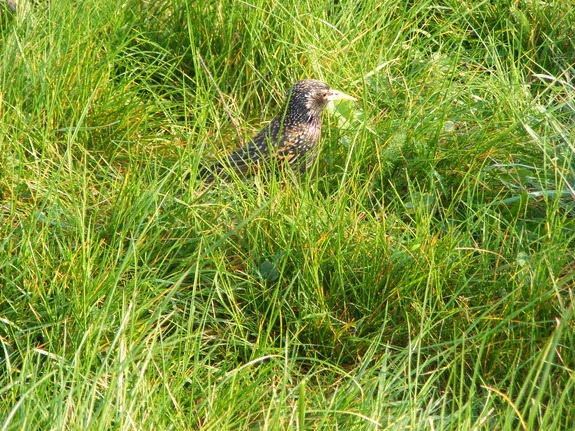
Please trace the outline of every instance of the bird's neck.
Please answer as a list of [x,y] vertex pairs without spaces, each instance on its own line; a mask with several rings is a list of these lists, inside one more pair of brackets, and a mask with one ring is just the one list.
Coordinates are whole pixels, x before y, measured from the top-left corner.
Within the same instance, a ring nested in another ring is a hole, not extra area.
[[304,126],[317,126],[321,127],[321,112],[305,108],[290,106],[284,106],[277,118],[280,124],[284,125],[285,127]]

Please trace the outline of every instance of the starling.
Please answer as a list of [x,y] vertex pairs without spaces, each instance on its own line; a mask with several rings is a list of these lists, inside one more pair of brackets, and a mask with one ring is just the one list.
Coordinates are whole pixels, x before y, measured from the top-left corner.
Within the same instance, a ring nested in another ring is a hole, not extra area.
[[317,153],[317,147],[321,133],[321,114],[329,101],[342,99],[356,101],[357,99],[332,89],[322,81],[307,79],[296,82],[288,91],[280,113],[267,125],[246,145],[228,155],[226,161],[215,164],[208,168],[203,168],[200,172],[200,177],[211,182],[218,178],[227,178],[226,168],[230,168],[242,175],[250,175],[275,163],[282,165],[287,164],[297,171],[302,172],[310,167]]

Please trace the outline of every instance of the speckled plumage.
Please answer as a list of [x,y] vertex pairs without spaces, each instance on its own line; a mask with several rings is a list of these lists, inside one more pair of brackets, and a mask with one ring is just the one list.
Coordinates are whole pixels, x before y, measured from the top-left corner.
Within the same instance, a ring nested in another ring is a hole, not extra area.
[[306,79],[295,83],[288,92],[280,113],[267,125],[245,146],[229,154],[226,161],[222,163],[217,163],[200,171],[200,176],[211,182],[217,177],[223,178],[227,177],[226,168],[231,168],[243,175],[250,175],[261,169],[269,168],[270,164],[274,163],[291,165],[293,169],[304,171],[311,166],[317,153],[317,147],[321,134],[321,113],[329,101],[341,99],[357,100],[331,88],[326,84],[318,80]]

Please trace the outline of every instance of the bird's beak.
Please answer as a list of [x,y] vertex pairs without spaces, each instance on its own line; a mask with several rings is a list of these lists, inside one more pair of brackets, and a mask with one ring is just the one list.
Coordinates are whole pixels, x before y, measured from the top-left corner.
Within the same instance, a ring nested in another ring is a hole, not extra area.
[[336,90],[330,89],[326,95],[326,99],[329,101],[340,100],[344,100],[357,101],[357,99],[353,97]]

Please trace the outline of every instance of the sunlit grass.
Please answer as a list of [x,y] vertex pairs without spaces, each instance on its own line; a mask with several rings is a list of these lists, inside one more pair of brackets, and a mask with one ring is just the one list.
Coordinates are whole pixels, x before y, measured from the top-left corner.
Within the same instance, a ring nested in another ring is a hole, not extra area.
[[[573,272],[575,232],[574,91],[572,61],[575,9],[571,1],[548,3],[422,2],[229,2],[198,5],[192,2],[64,2],[20,2],[14,14],[0,2],[0,343],[0,429],[364,429],[559,430],[574,427]],[[319,78],[361,101],[327,107],[320,154],[313,171],[297,180],[291,173],[215,182],[207,191],[196,177],[198,167],[239,146],[274,116],[287,87],[302,78]]]

